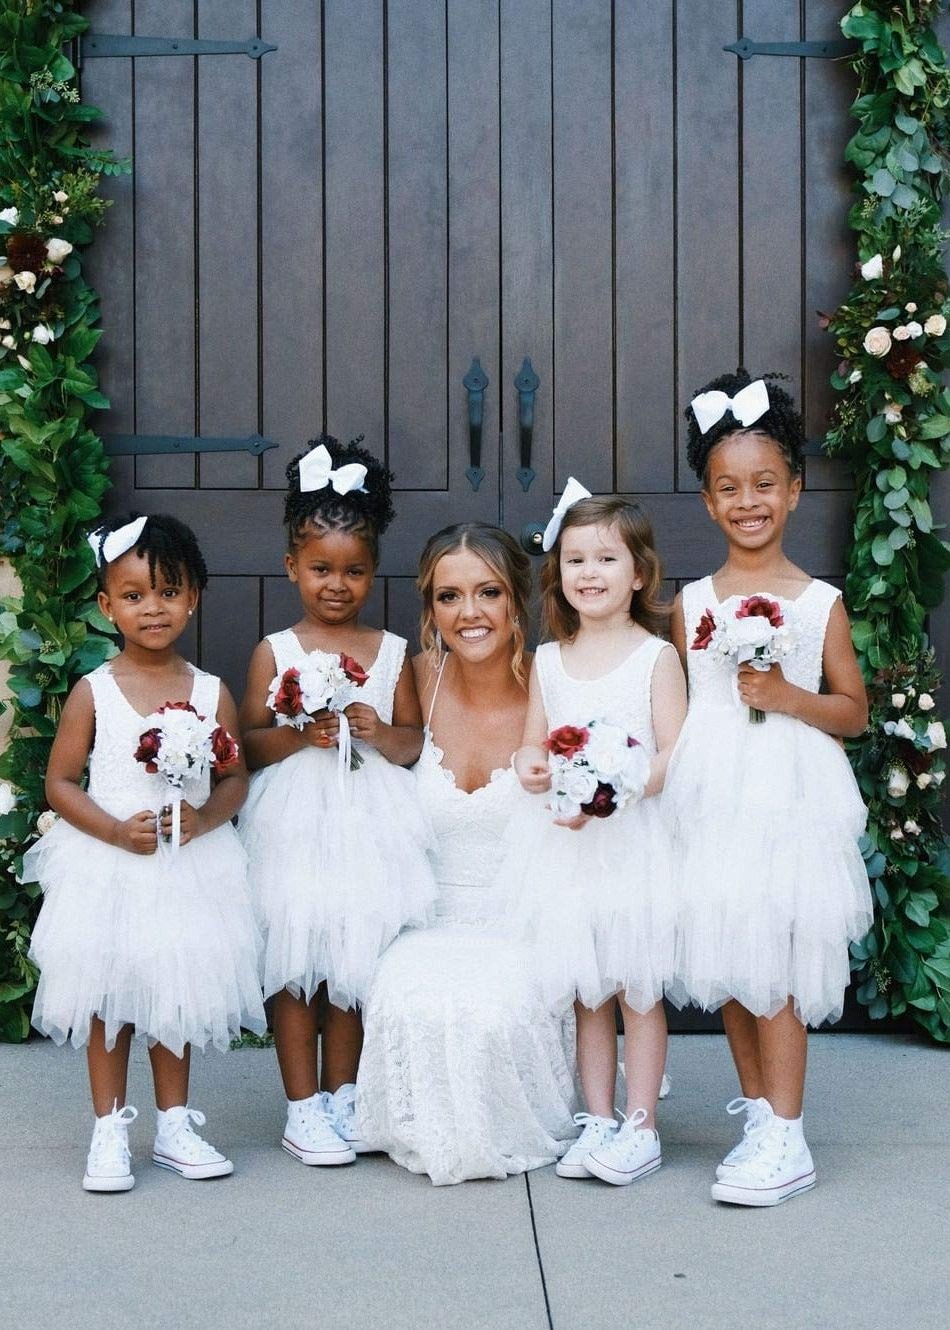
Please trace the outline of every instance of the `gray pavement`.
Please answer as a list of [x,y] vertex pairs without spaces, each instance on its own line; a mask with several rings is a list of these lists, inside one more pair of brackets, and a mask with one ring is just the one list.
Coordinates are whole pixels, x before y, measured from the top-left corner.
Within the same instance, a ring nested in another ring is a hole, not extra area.
[[363,1157],[347,1169],[305,1169],[276,1147],[282,1124],[280,1083],[272,1050],[247,1050],[195,1059],[192,1100],[209,1115],[208,1135],[235,1158],[235,1176],[215,1182],[186,1182],[149,1164],[152,1118],[147,1058],[139,1045],[133,1055],[130,1098],[143,1112],[132,1130],[137,1186],[127,1195],[87,1195],[79,1188],[91,1120],[82,1055],[38,1041],[0,1048],[0,1205],[2,1324],[66,1330],[259,1330],[330,1326],[359,1330],[738,1330],[944,1330],[950,1318],[950,1052],[905,1036],[821,1034],[812,1038],[807,1132],[820,1176],[816,1190],[771,1211],[718,1207],[708,1198],[712,1169],[734,1137],[721,1105],[735,1092],[725,1041],[718,1035],[680,1035],[671,1041],[672,1096],[662,1106],[663,1169],[627,1190],[558,1179],[551,1168],[520,1178],[437,1189],[379,1157]]

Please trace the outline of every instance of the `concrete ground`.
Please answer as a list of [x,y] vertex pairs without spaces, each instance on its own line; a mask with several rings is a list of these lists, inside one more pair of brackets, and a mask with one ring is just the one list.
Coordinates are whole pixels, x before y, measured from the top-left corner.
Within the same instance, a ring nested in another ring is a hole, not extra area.
[[150,1086],[144,1049],[135,1049],[130,1096],[143,1113],[131,1131],[137,1187],[123,1195],[87,1195],[79,1188],[90,1126],[83,1057],[40,1041],[0,1048],[0,1215],[3,1325],[62,1330],[260,1330],[331,1326],[360,1330],[817,1330],[944,1330],[950,1316],[950,1052],[906,1036],[822,1034],[812,1037],[807,1132],[820,1175],[817,1189],[771,1211],[719,1207],[708,1198],[713,1167],[734,1138],[735,1124],[721,1109],[735,1091],[725,1041],[718,1035],[681,1035],[671,1041],[672,1096],[662,1105],[663,1169],[628,1189],[558,1179],[550,1167],[524,1177],[437,1189],[380,1157],[363,1157],[347,1169],[305,1169],[276,1147],[283,1124],[280,1085],[272,1050],[247,1050],[195,1059],[192,1099],[209,1117],[208,1136],[232,1154],[236,1175],[216,1182],[187,1182],[150,1164]]

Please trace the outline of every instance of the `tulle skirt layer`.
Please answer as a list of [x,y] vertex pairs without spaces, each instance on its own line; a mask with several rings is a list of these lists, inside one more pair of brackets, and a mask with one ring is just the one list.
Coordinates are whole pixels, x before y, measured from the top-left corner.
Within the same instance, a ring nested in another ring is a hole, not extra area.
[[677,907],[667,833],[657,798],[649,798],[602,819],[591,819],[578,831],[554,825],[543,796],[537,796],[524,820],[510,829],[498,886],[508,903],[509,922],[514,933],[536,946],[538,981],[546,1004],[555,1011],[577,999],[592,1009],[619,991],[636,1011],[645,1013],[659,1001],[672,975]]
[[139,856],[96,840],[61,821],[26,854],[26,872],[43,886],[45,897],[33,934],[31,954],[41,971],[33,1012],[33,1025],[60,1045],[68,1039],[77,1047],[88,1042],[92,1016],[102,1018],[109,1048],[125,1024],[180,1056],[187,1044],[225,1049],[243,1027],[262,1034],[266,1027],[258,979],[259,940],[247,891],[245,855],[232,826],[226,825],[191,842],[174,855],[163,845],[155,855]]
[[338,785],[335,752],[307,749],[256,773],[238,827],[248,854],[251,889],[264,938],[263,983],[265,997],[284,988],[309,999],[326,980],[330,1001],[343,1009],[364,1002],[379,955],[404,926],[425,924],[431,913],[437,890],[427,855],[432,836],[418,800],[411,774],[367,750],[363,766],[348,775],[343,792]]
[[792,996],[799,1019],[811,1025],[839,1018],[849,977],[848,944],[866,933],[873,915],[868,880],[858,843],[867,814],[843,748],[823,732],[786,716],[770,714],[762,724],[749,724],[744,708],[710,707],[692,709],[670,764],[663,799],[672,830],[675,860],[681,877],[683,906],[678,933],[675,977],[668,994],[679,1006],[690,1001],[711,1010],[734,998],[756,1015],[774,1015]]
[[533,974],[533,959],[527,947],[498,935],[453,925],[403,933],[381,958],[364,1012],[365,1037],[359,1072],[357,1107],[361,1136],[410,1171],[427,1174],[436,1186],[473,1178],[501,1178],[554,1162],[574,1137],[573,1021],[570,1009],[556,1017],[546,1010]]

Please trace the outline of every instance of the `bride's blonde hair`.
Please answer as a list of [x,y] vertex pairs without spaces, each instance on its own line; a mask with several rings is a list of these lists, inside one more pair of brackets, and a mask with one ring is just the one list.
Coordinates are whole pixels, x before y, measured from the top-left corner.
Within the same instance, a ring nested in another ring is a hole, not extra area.
[[502,529],[480,522],[466,522],[448,526],[430,537],[421,555],[417,585],[423,601],[420,629],[420,644],[433,669],[438,668],[440,656],[435,625],[433,593],[435,570],[440,559],[459,550],[469,550],[485,562],[505,588],[509,599],[509,611],[513,629],[512,671],[519,684],[526,686],[526,674],[524,662],[525,634],[532,577],[530,558],[512,537]]

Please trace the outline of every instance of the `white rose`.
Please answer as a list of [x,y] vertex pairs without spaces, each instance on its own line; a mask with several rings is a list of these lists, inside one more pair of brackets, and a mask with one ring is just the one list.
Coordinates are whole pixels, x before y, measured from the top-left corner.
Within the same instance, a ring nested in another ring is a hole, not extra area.
[[9,783],[3,782],[0,786],[0,815],[4,815],[9,813],[13,810],[17,803],[17,798],[13,788]]
[[923,329],[928,335],[940,337],[946,331],[947,323],[946,318],[941,314],[933,314],[924,323]]
[[916,737],[913,729],[906,719],[902,719],[896,723],[892,732],[896,736],[909,740],[913,742]]
[[36,829],[38,834],[42,836],[48,833],[58,820],[58,815],[52,810],[46,810],[37,818]]
[[13,278],[14,282],[19,289],[26,292],[31,293],[35,290],[36,282],[36,274],[31,271],[27,270],[16,273]]
[[929,741],[932,749],[943,749],[947,747],[947,742],[945,730],[942,722],[936,721],[927,726],[926,737]]
[[8,285],[14,278],[14,271],[12,267],[5,263],[0,266],[0,285]]
[[907,794],[909,787],[909,777],[906,769],[900,766],[892,766],[888,774],[887,792],[890,797],[895,799],[902,798]]
[[918,308],[916,302],[910,301],[905,304],[905,311],[912,314],[916,312]]
[[763,616],[756,615],[737,620],[730,627],[729,631],[732,642],[739,646],[741,656],[742,648],[755,648],[768,645],[776,632],[768,619]]
[[73,245],[69,242],[60,238],[52,238],[46,243],[47,257],[52,263],[57,264],[61,263],[63,259],[71,253],[73,249]]
[[922,336],[924,330],[921,324],[916,321],[912,321],[905,325],[907,333],[910,338],[916,338]]
[[49,344],[55,340],[55,334],[49,326],[41,322],[32,329],[32,341],[44,346]]
[[62,190],[58,190],[53,193],[53,200],[59,204],[67,202],[69,197],[68,193]]
[[906,325],[899,325],[894,328],[893,335],[894,340],[899,341],[909,340],[913,335],[910,330],[913,325],[909,324]]
[[580,804],[561,793],[555,792],[550,797],[549,807],[554,817],[568,821],[580,814]]
[[928,693],[923,693],[918,700],[918,705],[921,711],[928,711],[934,708],[935,702],[932,696]]
[[607,780],[619,774],[627,765],[629,750],[626,732],[618,727],[601,723],[592,726],[584,754],[591,767]]
[[861,275],[866,280],[875,280],[881,278],[883,274],[883,260],[881,254],[877,254],[861,265]]
[[894,249],[892,253],[892,259],[895,263],[900,259],[901,255],[901,246],[897,245]]
[[0,342],[6,349],[14,349],[16,345],[16,341],[12,335],[8,334],[1,339]]
[[922,829],[920,825],[913,819],[907,819],[903,825],[903,829],[907,834],[914,835],[919,835]]
[[906,695],[901,692],[894,692],[891,696],[891,705],[897,709],[901,709],[905,705],[906,699]]
[[871,328],[865,336],[863,344],[865,351],[869,354],[879,358],[886,356],[892,347],[891,336],[887,329],[881,326],[876,326]]
[[593,798],[598,785],[597,777],[591,772],[576,767],[567,772],[559,784],[558,792],[564,795],[568,799],[579,806]]
[[0,220],[14,226],[18,223],[19,216],[18,210],[14,207],[8,207],[0,212]]
[[892,424],[900,423],[902,416],[903,405],[889,401],[885,405],[883,412],[884,418],[887,423]]
[[848,378],[848,383],[853,385],[861,381],[862,377],[862,373],[860,369],[853,369]]
[[916,779],[916,784],[919,789],[926,789],[932,782],[933,778],[930,772],[921,772]]
[[904,838],[904,833],[900,827],[894,827],[890,833],[890,839],[894,841],[902,841]]

